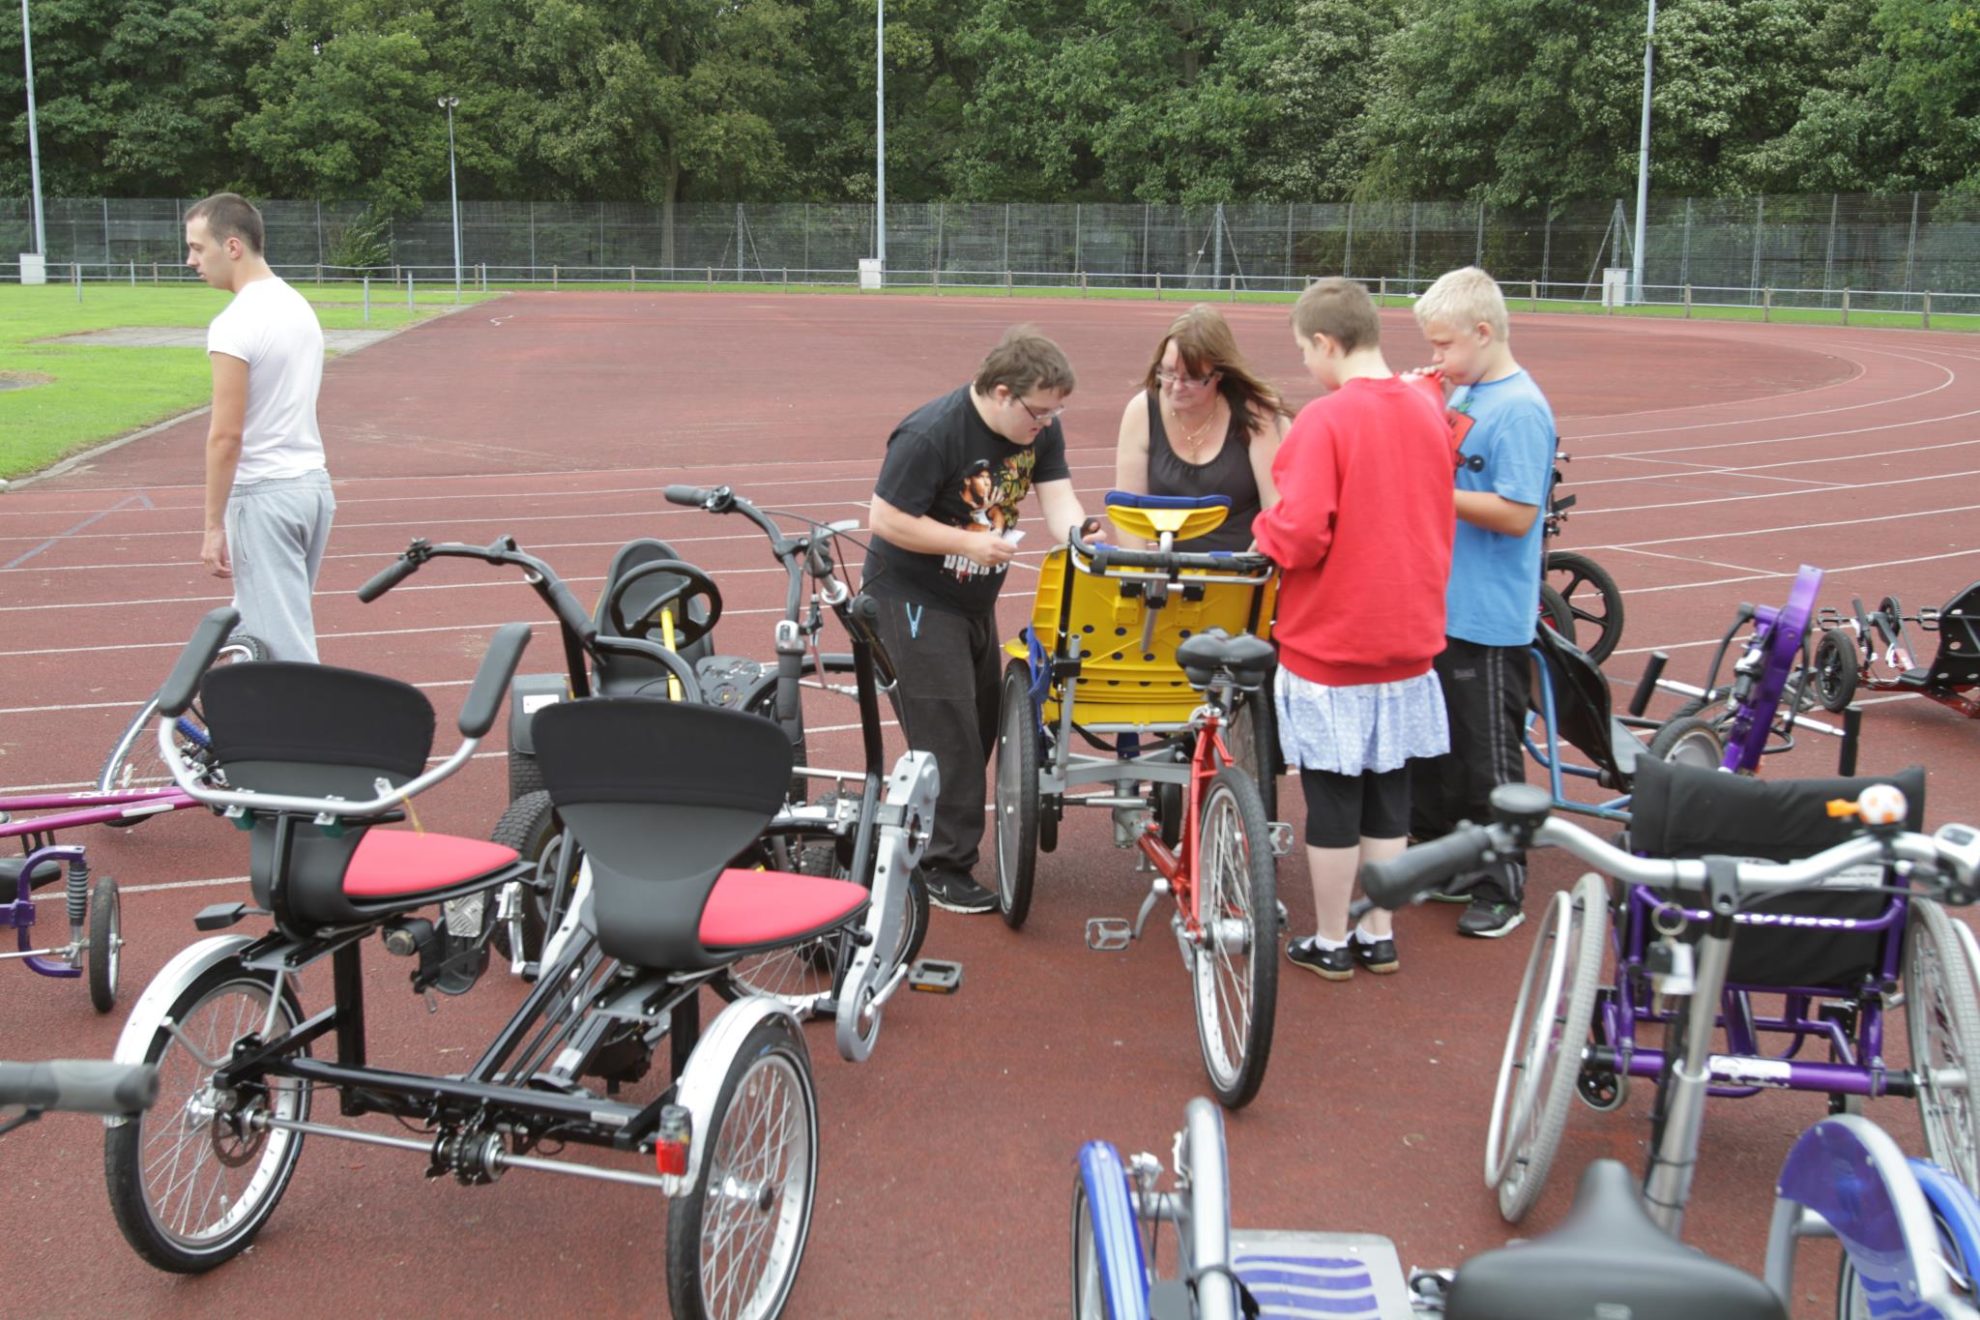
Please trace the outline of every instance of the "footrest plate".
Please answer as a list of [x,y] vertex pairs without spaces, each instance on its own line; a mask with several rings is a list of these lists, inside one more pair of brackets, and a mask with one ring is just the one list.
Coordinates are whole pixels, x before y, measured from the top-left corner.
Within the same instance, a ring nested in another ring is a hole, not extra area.
[[1117,951],[1126,948],[1132,940],[1133,927],[1125,918],[1090,918],[1086,924],[1086,944],[1090,951]]
[[1233,1268],[1259,1303],[1262,1316],[1319,1315],[1365,1317],[1369,1320],[1400,1320],[1413,1314],[1409,1291],[1393,1242],[1380,1235],[1233,1229],[1231,1243]]
[[955,993],[961,986],[963,969],[961,962],[923,958],[917,961],[908,971],[906,984],[910,990],[921,992],[947,995]]

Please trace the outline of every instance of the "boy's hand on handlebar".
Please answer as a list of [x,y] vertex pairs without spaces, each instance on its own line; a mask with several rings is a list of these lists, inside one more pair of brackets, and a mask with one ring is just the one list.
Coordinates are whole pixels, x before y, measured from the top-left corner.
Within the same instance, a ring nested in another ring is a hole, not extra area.
[[1107,520],[1100,516],[1089,516],[1079,525],[1078,530],[1081,539],[1088,542],[1108,542],[1110,528]]

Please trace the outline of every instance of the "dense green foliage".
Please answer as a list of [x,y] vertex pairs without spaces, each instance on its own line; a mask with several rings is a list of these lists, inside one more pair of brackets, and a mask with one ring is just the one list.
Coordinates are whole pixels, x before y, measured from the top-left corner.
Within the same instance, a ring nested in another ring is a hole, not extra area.
[[[31,0],[44,191],[57,196],[190,196],[227,185],[265,196],[369,199],[391,213],[446,192],[446,130],[436,97],[454,94],[462,195],[481,198],[623,200],[857,200],[873,196],[874,6],[866,0]],[[1517,206],[1626,195],[1634,187],[1645,0],[897,0],[887,6],[887,191],[891,200],[1316,201],[1362,198],[1470,198]],[[1980,0],[1663,0],[1659,7],[1651,185],[1661,194],[1713,195],[1808,191],[1980,190]],[[0,22],[0,196],[27,192],[26,118],[19,30]]]

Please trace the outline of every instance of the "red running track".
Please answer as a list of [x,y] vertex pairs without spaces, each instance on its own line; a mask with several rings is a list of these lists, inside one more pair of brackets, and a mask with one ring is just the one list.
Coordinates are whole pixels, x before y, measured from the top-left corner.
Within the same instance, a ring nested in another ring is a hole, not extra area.
[[[491,628],[543,613],[520,583],[460,562],[437,564],[371,607],[350,593],[414,535],[481,542],[509,532],[594,594],[612,548],[634,535],[662,535],[716,575],[728,601],[722,648],[766,657],[782,582],[751,528],[662,503],[666,483],[727,481],[756,500],[822,517],[860,517],[885,433],[903,412],[962,380],[1004,325],[1031,318],[1065,344],[1083,379],[1067,415],[1076,484],[1091,501],[1111,483],[1115,423],[1174,307],[1114,302],[526,294],[464,310],[329,365],[321,408],[341,507],[318,607],[324,658],[420,683],[448,725]],[[1778,602],[1801,561],[1827,568],[1824,604],[1896,593],[1909,605],[1937,603],[1980,574],[1980,343],[1949,335],[1517,316],[1515,347],[1557,405],[1578,503],[1561,544],[1596,556],[1626,589],[1629,629],[1609,671],[1627,684],[1651,648],[1671,653],[1670,676],[1695,682],[1739,601]],[[1205,1091],[1181,965],[1160,937],[1118,954],[1083,950],[1086,917],[1131,914],[1144,889],[1101,818],[1076,816],[1040,867],[1040,895],[1025,931],[937,913],[927,952],[967,963],[961,995],[897,999],[874,1060],[846,1066],[815,1028],[823,1164],[815,1224],[793,1315],[1045,1315],[1066,1310],[1071,1158],[1090,1136],[1166,1155],[1186,1098]],[[9,1313],[193,1315],[275,1301],[297,1317],[405,1311],[660,1313],[664,1202],[654,1194],[522,1173],[479,1191],[422,1181],[417,1157],[313,1139],[285,1200],[250,1254],[199,1280],[154,1274],[126,1249],[107,1214],[96,1123],[60,1115],[6,1138],[0,1217],[14,1244]],[[1274,1056],[1261,1097],[1229,1123],[1238,1223],[1385,1232],[1410,1264],[1447,1264],[1509,1236],[1478,1174],[1497,1055],[1536,920],[1500,942],[1458,940],[1446,908],[1401,917],[1402,974],[1332,986],[1284,969]],[[196,565],[201,419],[188,419],[0,500],[0,784],[81,787],[201,614],[226,596]],[[126,887],[126,1004],[192,932],[193,911],[244,891],[242,841],[213,819],[185,812],[130,831],[77,835]],[[1687,1239],[1757,1269],[1774,1171],[1796,1133],[1824,1111],[1820,1098],[1783,1094],[1713,1104]],[[457,1071],[521,997],[499,974],[431,1017],[403,988],[403,963],[371,960],[375,1058],[405,1068]],[[1872,700],[1864,725],[1863,768],[1930,766],[1929,820],[1978,818],[1972,725],[1923,700]],[[94,1017],[81,988],[1,967],[0,1057],[107,1054],[119,1021]],[[484,834],[504,797],[498,745],[420,804],[429,828]],[[1649,1100],[1641,1087],[1617,1115],[1575,1110],[1557,1171],[1607,1153],[1640,1164]],[[1250,358],[1298,404],[1310,399],[1281,308],[1227,308]],[[1296,931],[1311,928],[1304,866],[1288,858],[1278,876]],[[1826,771],[1835,748],[1813,736],[1768,773]],[[1910,1151],[1923,1150],[1909,1101],[1870,1107]],[[1530,913],[1574,874],[1559,856],[1536,859]],[[1811,1313],[1831,1289],[1831,1259],[1817,1247],[1799,1279]],[[1406,315],[1384,322],[1397,367],[1427,359]],[[1524,1234],[1558,1219],[1573,1179],[1559,1171]],[[556,668],[555,633],[543,627],[526,667]],[[1014,633],[1028,604],[1018,578],[1001,620]]]

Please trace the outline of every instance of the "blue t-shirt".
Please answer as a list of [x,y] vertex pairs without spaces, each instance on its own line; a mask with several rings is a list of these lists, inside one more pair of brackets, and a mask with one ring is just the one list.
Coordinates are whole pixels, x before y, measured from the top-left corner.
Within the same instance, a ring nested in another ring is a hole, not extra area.
[[[1549,404],[1530,376],[1522,370],[1499,380],[1457,389],[1448,406],[1471,421],[1459,448],[1456,490],[1493,492],[1509,501],[1541,507],[1547,499],[1556,444],[1555,421]],[[1452,570],[1447,591],[1446,635],[1481,645],[1518,646],[1532,641],[1538,610],[1545,508],[1524,535],[1516,538],[1485,530],[1461,519],[1457,521]]]

